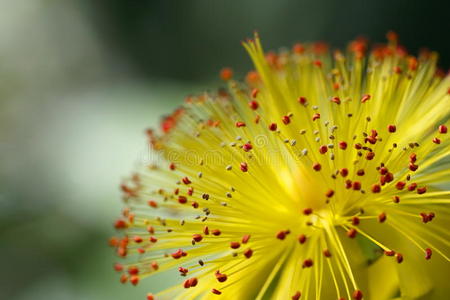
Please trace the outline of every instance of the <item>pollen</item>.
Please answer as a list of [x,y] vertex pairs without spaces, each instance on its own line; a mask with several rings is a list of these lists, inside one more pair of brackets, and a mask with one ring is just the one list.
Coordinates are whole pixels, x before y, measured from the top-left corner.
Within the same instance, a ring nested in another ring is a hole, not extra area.
[[[120,186],[125,208],[113,224],[115,235],[108,241],[120,261],[112,265],[121,283],[144,286],[147,278],[160,274],[167,282],[143,295],[143,299],[317,299],[380,299],[376,289],[388,287],[394,292],[390,296],[406,295],[416,289],[407,286],[421,281],[426,287],[439,263],[445,263],[441,270],[449,270],[450,252],[448,225],[450,221],[449,161],[450,75],[436,72],[438,55],[430,50],[416,57],[405,50],[396,34],[390,31],[386,44],[371,46],[366,39],[359,38],[349,44],[346,51],[333,50],[325,43],[297,43],[290,49],[284,48],[277,52],[264,52],[258,35],[242,43],[255,66],[240,83],[230,67],[222,69],[219,75],[222,87],[217,91],[188,97],[181,107],[163,119],[160,129],[145,131],[155,160],[143,162]],[[428,290],[416,296],[432,295],[434,291]]]

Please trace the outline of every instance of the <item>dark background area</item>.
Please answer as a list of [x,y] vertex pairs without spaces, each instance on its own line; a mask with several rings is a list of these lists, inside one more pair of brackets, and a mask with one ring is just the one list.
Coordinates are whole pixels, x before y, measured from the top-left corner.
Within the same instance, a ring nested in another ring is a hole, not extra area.
[[363,35],[376,42],[384,41],[385,32],[392,29],[399,33],[401,42],[413,53],[425,46],[441,53],[441,67],[448,71],[450,63],[448,1],[335,1],[331,0],[277,1],[206,1],[80,0],[76,1],[19,0],[3,1],[0,16],[0,263],[0,299],[142,299],[146,292],[158,287],[159,280],[146,280],[139,287],[121,286],[111,267],[116,258],[107,246],[108,237],[114,233],[111,225],[121,208],[118,184],[147,153],[144,129],[157,124],[160,117],[179,104],[185,95],[220,86],[217,74],[221,67],[230,66],[242,75],[252,67],[240,42],[257,30],[261,35],[265,49],[277,49],[301,41],[323,40],[335,47],[343,47],[350,39]]

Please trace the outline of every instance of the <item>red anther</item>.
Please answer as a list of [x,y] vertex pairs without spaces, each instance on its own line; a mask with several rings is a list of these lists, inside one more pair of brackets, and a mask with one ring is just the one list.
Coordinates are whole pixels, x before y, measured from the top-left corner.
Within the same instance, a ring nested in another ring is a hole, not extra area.
[[338,90],[340,88],[340,84],[338,82],[334,82],[336,83],[333,83],[333,88],[334,90]]
[[254,88],[253,90],[252,88],[251,95],[252,98],[256,98],[259,92],[260,91],[256,88]]
[[352,184],[353,191],[354,190],[360,190],[361,188],[361,183],[358,181],[354,181]]
[[313,63],[314,65],[320,68],[321,66],[322,68],[322,62],[319,60],[315,60]]
[[387,218],[387,217],[386,213],[383,212],[379,214],[378,217],[378,221],[381,223],[385,222]]
[[427,190],[426,186],[418,188],[417,189],[417,194],[424,194]]
[[124,247],[119,247],[117,250],[117,255],[121,256],[122,257],[126,257],[127,255],[127,249]]
[[189,279],[190,283],[190,287],[195,287],[197,285],[198,281],[198,279],[194,277],[195,278],[191,278]]
[[353,228],[350,229],[346,232],[348,233],[346,233],[349,238],[355,238],[357,234],[357,230]]
[[367,143],[368,142],[371,144],[375,144],[377,140],[377,138],[372,136],[369,136],[365,138],[365,142]]
[[277,233],[276,237],[281,240],[284,240],[286,237],[286,231],[281,231]]
[[439,133],[444,134],[446,134],[448,129],[447,130],[447,126],[443,125],[440,125],[438,129],[439,129]]
[[395,255],[397,262],[398,263],[402,263],[403,261],[403,255],[400,253],[396,253]]
[[426,248],[425,251],[425,259],[427,260],[431,259],[432,254],[432,250],[430,248]]
[[131,284],[135,286],[139,283],[139,277],[135,275],[129,277],[131,278],[129,279]]
[[317,113],[313,115],[312,120],[313,121],[318,120],[316,119],[320,119],[320,115],[321,114]]
[[202,199],[207,200],[209,200],[209,194],[204,193],[203,195],[202,193]]
[[377,184],[373,184],[371,188],[371,191],[374,193],[379,193],[381,190],[381,186]]
[[200,242],[203,238],[201,234],[194,234],[193,236],[193,240],[196,242]]
[[244,244],[248,243],[248,242],[251,236],[247,234],[248,235],[245,235],[243,236],[241,241],[243,245]]
[[268,130],[275,131],[277,130],[277,124],[275,123],[271,123],[268,128],[270,129]]
[[253,252],[253,250],[252,250],[249,248],[247,249],[243,252],[244,256],[248,259],[252,256]]
[[185,288],[190,288],[190,279],[188,279],[184,281],[183,286]]
[[183,179],[182,177],[182,182],[187,185],[191,183],[190,179],[188,177],[184,177]]
[[248,170],[248,166],[246,162],[242,162],[241,164],[240,162],[240,168],[242,172],[247,172]]
[[349,172],[347,168],[342,168],[341,170],[340,168],[340,172],[339,170],[341,176],[344,177],[346,177],[347,176]]
[[361,99],[361,103],[364,103],[368,101],[369,99],[370,101],[371,96],[367,94],[363,95]]
[[352,295],[352,298],[356,300],[361,300],[363,297],[363,295],[361,291],[359,290],[355,290]]
[[303,214],[305,215],[309,215],[313,212],[312,208],[306,208],[303,210]]
[[151,264],[151,266],[155,271],[159,269],[159,266],[157,262],[155,261],[154,260]]
[[325,193],[327,194],[325,194],[327,198],[331,198],[334,194],[334,190],[330,189]]
[[407,189],[410,191],[414,191],[416,189],[417,185],[416,183],[411,183],[408,187]]
[[123,270],[123,265],[119,263],[115,263],[114,266],[114,270],[118,272],[124,271]]
[[359,217],[355,216],[353,217],[352,218],[352,225],[356,226],[360,224],[360,220]]
[[359,143],[358,143],[354,145],[355,149],[359,150],[362,149],[362,145]]
[[414,57],[409,57],[408,60],[408,69],[412,71],[413,71],[417,70],[418,64],[418,60]]
[[110,245],[108,246],[114,247],[118,247],[119,245],[119,239],[116,237],[111,237],[109,240],[108,244]]
[[203,232],[205,235],[209,235],[209,230],[208,226],[206,226],[203,228]]
[[348,179],[347,179],[345,183],[346,190],[347,189],[353,188],[352,187],[352,181]]
[[290,298],[293,300],[299,300],[301,296],[301,295],[300,291],[298,291]]
[[374,152],[368,152],[366,155],[366,159],[368,160],[372,160],[374,158],[375,154]]
[[290,117],[288,116],[283,116],[282,118],[282,122],[286,125],[290,123]]
[[154,300],[154,298],[153,294],[149,293],[147,295],[147,300]]
[[409,169],[414,172],[415,171],[418,169],[418,165],[413,164],[415,163],[410,163],[409,165]]
[[381,167],[379,171],[381,175],[386,175],[388,173],[388,169],[385,167]]
[[442,141],[438,138],[437,137],[433,138],[433,141],[432,139],[433,143],[438,144],[442,143],[440,142]]
[[338,104],[338,106],[341,102],[340,98],[338,97],[333,97],[331,100],[332,102]]
[[231,68],[227,67],[225,68],[223,68],[220,72],[220,78],[225,81],[227,81],[231,79],[232,79],[233,75],[233,70]]
[[140,254],[144,254],[146,251],[145,249],[141,248],[137,248],[137,252]]
[[156,202],[152,200],[149,200],[148,203],[149,206],[153,208],[157,208],[158,206]]
[[254,101],[251,101],[248,103],[249,107],[253,110],[257,110],[259,108],[259,104],[258,102],[253,100]]
[[326,257],[331,257],[331,251],[330,253],[329,249],[325,249],[324,251],[323,249],[323,255]]
[[249,143],[247,143],[243,145],[242,148],[245,152],[247,152],[251,150],[253,148],[251,144]]
[[193,187],[189,187],[187,192],[189,196],[192,196],[194,191]]
[[420,214],[421,218],[422,216],[422,222],[426,224],[427,223],[430,221],[431,221],[428,214],[427,214],[423,212],[421,213]]
[[227,275],[225,274],[223,274],[218,271],[217,271],[215,275],[217,280],[220,282],[225,282],[227,279]]
[[321,164],[319,163],[314,163],[313,165],[313,169],[316,171],[320,171],[321,169]]
[[174,259],[178,259],[182,257],[183,255],[183,251],[180,249],[177,250],[177,251],[171,254],[171,255]]
[[339,148],[343,150],[345,150],[347,147],[347,143],[345,141],[341,141],[340,143],[339,141]]
[[300,244],[304,244],[307,240],[307,238],[304,234],[300,234],[298,237],[298,240]]
[[120,282],[123,284],[125,284],[128,280],[128,276],[124,274],[122,274],[120,278]]
[[311,259],[305,259],[303,262],[302,267],[304,268],[308,268],[313,266],[313,260]]
[[177,195],[179,194],[179,188],[175,188],[177,189],[174,189],[174,194]]
[[114,223],[114,227],[117,229],[122,229],[127,228],[127,224],[124,220],[120,219],[119,219]]
[[396,65],[393,69],[394,73],[399,74],[403,73],[402,72],[402,71],[401,67],[397,66]]
[[235,241],[231,242],[230,243],[230,247],[233,249],[238,249],[240,247],[240,243]]
[[417,157],[416,153],[412,153],[412,155],[411,153],[409,157],[410,163],[412,163],[416,162],[417,158]]
[[389,172],[385,175],[384,176],[384,181],[387,183],[392,182],[394,178],[394,177],[393,173]]
[[359,176],[361,176],[365,175],[365,171],[363,169],[359,169],[357,172],[358,177]]
[[321,154],[325,154],[328,150],[328,147],[326,145],[322,145],[321,147],[320,145],[319,151]]
[[152,243],[156,243],[157,242],[157,238],[153,236],[150,236],[149,241]]
[[179,269],[179,271],[182,275],[186,275],[188,273],[188,269],[187,268],[179,267],[178,271]]
[[235,123],[235,126],[239,128],[240,127],[245,127],[246,126],[245,122],[241,122],[239,121]]
[[222,293],[222,292],[214,288],[210,291],[214,294],[219,295],[223,294]]
[[140,236],[136,236],[132,239],[137,243],[141,243],[143,240]]
[[259,74],[255,71],[251,71],[246,74],[246,78],[245,79],[248,84],[252,86],[253,86],[260,82],[260,78]]
[[292,47],[292,51],[297,54],[303,54],[305,50],[305,48],[302,44],[298,43],[297,43]]
[[394,125],[388,125],[388,131],[391,133],[395,133],[396,131],[396,126]]
[[170,163],[169,168],[171,170],[175,170],[176,169],[176,165],[174,163]]
[[299,97],[298,100],[299,103],[303,105],[306,105],[307,104],[307,100],[306,97]]
[[147,231],[152,234],[154,233],[154,227],[150,225],[147,227]]
[[395,251],[391,250],[385,250],[384,253],[385,255],[390,257],[395,255],[396,253]]
[[178,202],[181,204],[183,204],[187,203],[187,198],[184,196],[180,195],[178,198]]
[[219,236],[221,233],[222,232],[218,229],[214,229],[210,231],[212,232],[211,233],[215,236]]
[[400,197],[398,196],[393,196],[393,202],[395,203],[399,203],[400,201]]

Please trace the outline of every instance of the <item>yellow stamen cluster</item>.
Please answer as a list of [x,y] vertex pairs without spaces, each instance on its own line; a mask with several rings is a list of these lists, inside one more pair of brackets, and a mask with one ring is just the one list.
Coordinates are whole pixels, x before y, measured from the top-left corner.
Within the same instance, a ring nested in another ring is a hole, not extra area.
[[[448,261],[450,250],[450,203],[448,185],[450,176],[449,143],[447,125],[450,109],[450,77],[436,70],[437,54],[426,51],[415,58],[398,45],[395,34],[389,33],[389,44],[377,46],[368,52],[367,41],[360,39],[351,42],[345,52],[329,50],[326,44],[297,44],[290,50],[264,54],[258,37],[243,43],[257,69],[247,74],[246,83],[234,81],[231,69],[222,69],[221,76],[228,84],[228,89],[187,98],[185,105],[162,121],[162,133],[148,131],[151,146],[159,159],[144,166],[122,186],[126,207],[114,226],[123,234],[109,241],[126,261],[114,265],[123,282],[138,283],[140,279],[159,272],[167,272],[173,276],[173,287],[148,295],[147,299],[289,299],[383,299],[380,291],[371,287],[369,266],[383,262],[381,270],[409,262],[409,253],[419,253],[424,259],[414,262],[412,272],[419,271],[434,252]],[[403,287],[401,272],[391,283]]]

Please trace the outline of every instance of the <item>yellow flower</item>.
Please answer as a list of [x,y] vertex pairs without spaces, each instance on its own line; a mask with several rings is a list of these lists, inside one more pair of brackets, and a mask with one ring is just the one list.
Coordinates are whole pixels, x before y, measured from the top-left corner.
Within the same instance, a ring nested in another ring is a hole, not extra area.
[[424,51],[417,59],[398,44],[396,34],[388,33],[388,45],[378,45],[368,52],[366,40],[358,39],[350,43],[346,52],[330,51],[325,43],[297,44],[290,50],[264,54],[258,35],[243,44],[257,69],[247,74],[246,83],[234,81],[232,69],[224,68],[220,75],[228,84],[228,89],[187,98],[184,106],[163,120],[161,132],[147,131],[154,153],[162,154],[122,184],[126,208],[115,226],[123,234],[110,241],[124,261],[115,265],[122,281],[136,284],[143,278],[164,271],[171,280],[161,283],[162,291],[147,295],[148,299],[396,299],[448,299],[450,293],[445,281],[449,274],[450,232],[450,203],[448,185],[450,176],[449,143],[446,124],[450,110],[450,77],[436,70],[437,53]]

